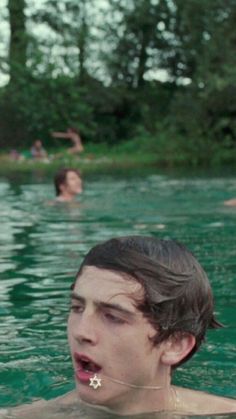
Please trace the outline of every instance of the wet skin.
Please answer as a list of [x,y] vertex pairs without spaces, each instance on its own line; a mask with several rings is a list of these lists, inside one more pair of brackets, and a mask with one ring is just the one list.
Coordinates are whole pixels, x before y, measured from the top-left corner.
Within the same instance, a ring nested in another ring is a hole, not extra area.
[[[71,311],[68,322],[68,337],[76,379],[77,392],[81,400],[88,402],[106,406],[116,411],[129,411],[134,404],[137,409],[140,404],[149,411],[153,397],[156,401],[158,397],[153,391],[134,388],[113,382],[111,379],[115,379],[131,385],[142,386],[166,386],[167,380],[166,366],[161,361],[163,346],[154,347],[150,339],[156,334],[155,330],[136,307],[136,301],[143,298],[143,293],[141,285],[134,281],[125,279],[118,273],[93,267],[85,267],[81,275],[77,280],[72,295]],[[102,386],[95,390],[89,385],[89,374],[87,381],[79,376],[78,371],[82,366],[77,363],[79,355],[87,357],[99,366],[98,375],[102,382]]]

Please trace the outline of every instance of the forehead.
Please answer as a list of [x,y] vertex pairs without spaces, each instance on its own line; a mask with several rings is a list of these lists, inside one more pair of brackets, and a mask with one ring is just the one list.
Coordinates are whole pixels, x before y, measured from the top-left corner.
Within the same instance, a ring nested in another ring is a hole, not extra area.
[[128,307],[134,306],[136,300],[143,298],[144,294],[142,286],[136,281],[132,279],[126,278],[120,273],[104,269],[97,268],[92,266],[85,266],[82,271],[82,273],[76,280],[74,291],[83,297],[87,299],[105,301],[103,302],[123,303]]
[[66,179],[69,180],[80,179],[79,175],[75,172],[73,171],[68,171],[66,175]]

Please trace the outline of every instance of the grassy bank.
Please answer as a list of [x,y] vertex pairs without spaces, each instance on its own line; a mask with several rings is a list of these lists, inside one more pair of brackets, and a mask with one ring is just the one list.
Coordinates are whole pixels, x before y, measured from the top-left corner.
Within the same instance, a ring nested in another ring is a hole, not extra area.
[[189,143],[182,143],[177,139],[173,140],[161,137],[157,138],[145,137],[130,141],[127,141],[112,147],[106,144],[89,144],[85,146],[85,151],[79,156],[75,156],[68,154],[67,149],[48,150],[49,155],[49,159],[45,161],[36,161],[28,157],[24,157],[24,153],[22,153],[22,159],[16,160],[11,159],[9,153],[3,151],[0,155],[0,175],[11,173],[21,173],[29,174],[37,171],[47,175],[53,175],[60,167],[66,167],[79,168],[83,174],[97,174],[142,170],[148,168],[193,168],[202,167],[207,168],[222,167],[226,165],[234,166],[236,162],[236,150],[224,150],[212,148],[210,144],[206,144],[198,149],[193,150]]
[[96,173],[107,173],[115,171],[123,171],[153,166],[158,163],[156,157],[153,153],[147,152],[144,153],[136,149],[126,151],[126,147],[112,148],[104,144],[100,145],[90,145],[86,146],[86,151],[79,156],[69,155],[66,149],[56,150],[49,150],[49,158],[44,161],[39,161],[28,158],[24,158],[24,153],[21,153],[23,157],[18,160],[13,160],[7,152],[2,152],[0,155],[0,174],[3,175],[7,173],[19,172],[25,174],[39,171],[50,175],[60,168],[65,167],[79,168],[83,174]]

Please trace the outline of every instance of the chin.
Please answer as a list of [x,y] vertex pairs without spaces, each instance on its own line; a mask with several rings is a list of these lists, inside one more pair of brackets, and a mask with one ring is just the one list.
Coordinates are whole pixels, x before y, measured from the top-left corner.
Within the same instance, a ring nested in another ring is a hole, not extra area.
[[97,393],[92,392],[92,390],[88,389],[83,389],[79,388],[78,391],[79,399],[83,402],[90,405],[97,406],[102,406],[105,404],[105,400]]

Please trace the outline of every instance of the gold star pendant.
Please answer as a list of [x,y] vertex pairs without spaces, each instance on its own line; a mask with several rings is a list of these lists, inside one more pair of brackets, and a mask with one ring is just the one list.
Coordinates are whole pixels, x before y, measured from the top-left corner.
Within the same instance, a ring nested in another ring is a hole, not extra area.
[[96,374],[91,378],[90,379],[90,383],[89,385],[95,389],[98,389],[96,388],[101,387],[101,379],[98,378]]

